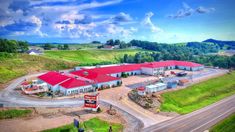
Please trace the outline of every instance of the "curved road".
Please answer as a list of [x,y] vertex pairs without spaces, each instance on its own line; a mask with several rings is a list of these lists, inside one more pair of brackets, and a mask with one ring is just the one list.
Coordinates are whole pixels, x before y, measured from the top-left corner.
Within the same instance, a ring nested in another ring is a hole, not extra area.
[[6,88],[1,91],[0,92],[0,103],[5,107],[18,107],[16,106],[23,107],[68,107],[77,106],[81,106],[83,105],[83,101],[78,99],[73,98],[69,99],[50,99],[52,100],[44,99],[35,98],[31,97],[23,96],[14,90],[16,87],[18,85],[27,78],[38,76],[44,73],[38,73],[40,74],[27,75],[19,78],[15,80]]
[[225,118],[235,112],[235,95],[234,95],[208,106],[201,109],[185,115],[177,117],[167,121],[154,125],[150,126],[142,130],[145,132],[179,132],[177,131],[184,132],[202,132],[206,130],[221,120]]

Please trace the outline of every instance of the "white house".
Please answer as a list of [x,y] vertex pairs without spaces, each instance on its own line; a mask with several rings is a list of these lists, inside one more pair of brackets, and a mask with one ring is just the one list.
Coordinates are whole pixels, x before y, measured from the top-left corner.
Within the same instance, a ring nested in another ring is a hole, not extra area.
[[28,50],[26,53],[30,55],[42,55],[44,53],[42,51],[34,49],[30,49],[32,50]]

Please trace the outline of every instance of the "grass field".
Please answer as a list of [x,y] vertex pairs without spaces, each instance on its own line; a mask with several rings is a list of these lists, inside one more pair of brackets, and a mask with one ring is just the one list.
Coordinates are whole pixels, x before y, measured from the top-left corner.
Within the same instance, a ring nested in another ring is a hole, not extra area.
[[65,60],[67,61],[78,62],[82,65],[89,65],[97,63],[107,62],[114,63],[118,63],[120,60],[124,55],[125,54],[133,55],[139,52],[144,50],[99,50],[91,49],[89,50],[84,50],[66,51],[47,51],[45,52],[45,56],[50,58],[57,59]]
[[173,111],[182,114],[190,113],[191,112],[206,106],[224,98],[231,95],[235,94],[235,72],[232,72],[232,73],[224,75],[220,77],[214,78],[191,86],[185,89],[180,90],[166,93],[162,94],[163,99],[163,103],[161,105],[161,110],[164,111]]
[[234,132],[235,130],[235,113],[233,113],[233,114],[225,119],[218,123],[210,129],[210,132]]
[[[98,118],[93,118],[80,124],[80,128],[82,128],[86,131],[99,132],[108,132],[110,124],[112,127],[113,132],[121,132],[123,130],[123,126],[120,124],[109,123],[105,121],[101,120]],[[61,131],[66,132],[76,132],[78,131],[76,127],[73,126],[73,124],[68,124],[70,125],[67,125],[60,127],[47,130],[43,131],[44,132],[63,132]]]
[[0,119],[9,119],[19,117],[23,117],[28,115],[32,113],[32,111],[30,110],[22,110],[14,109],[10,109],[8,110],[1,110],[0,113]]
[[6,83],[7,82],[13,79],[29,73],[37,72],[43,70],[57,70],[62,69],[71,68],[79,64],[74,62],[69,62],[61,60],[52,59],[41,56],[33,56],[25,54],[16,54],[4,53],[0,53],[0,84]]

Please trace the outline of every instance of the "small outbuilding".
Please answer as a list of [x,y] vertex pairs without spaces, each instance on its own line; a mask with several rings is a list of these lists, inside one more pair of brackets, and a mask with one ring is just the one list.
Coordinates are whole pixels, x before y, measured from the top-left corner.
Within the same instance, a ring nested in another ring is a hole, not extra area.
[[184,86],[188,84],[189,82],[189,80],[187,79],[181,79],[180,81],[179,79],[179,84],[180,86]]
[[141,87],[137,88],[138,95],[144,96],[145,94],[146,96],[145,88],[144,87]]
[[26,53],[30,55],[42,55],[44,53],[42,51],[34,49],[30,49],[32,50],[28,50]]
[[146,86],[145,89],[146,92],[150,93],[157,92],[163,90],[165,90],[167,87],[168,86],[164,83],[157,83],[155,84]]
[[170,81],[172,82],[167,82],[167,88],[171,89],[172,88],[176,88],[177,86],[177,81]]

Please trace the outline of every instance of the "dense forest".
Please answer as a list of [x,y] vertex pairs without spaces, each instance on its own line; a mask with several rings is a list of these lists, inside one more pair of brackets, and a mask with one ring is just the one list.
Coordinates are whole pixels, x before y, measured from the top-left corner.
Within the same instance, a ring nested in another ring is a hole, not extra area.
[[132,46],[136,46],[140,47],[144,49],[156,51],[165,53],[167,52],[172,54],[177,53],[184,54],[188,54],[190,53],[194,55],[197,55],[209,53],[217,53],[219,50],[220,49],[218,45],[216,44],[200,42],[190,42],[185,45],[184,44],[180,45],[176,44],[164,44],[155,42],[143,41],[137,40],[133,40],[129,42]]
[[191,61],[203,64],[209,66],[215,66],[223,68],[235,68],[235,55],[230,57],[229,56],[209,55],[207,54],[210,53],[216,53],[218,52],[220,48],[217,44],[200,42],[190,42],[185,45],[181,45],[173,44],[172,45],[168,44],[161,44],[154,42],[143,41],[137,40],[132,40],[130,42],[132,46],[137,46],[145,49],[154,51],[152,53],[146,52],[141,52],[137,53],[133,56],[125,54],[121,61],[125,63],[139,63],[155,61],[168,60],[180,60]]
[[208,39],[202,42],[207,42],[217,44],[219,45],[221,49],[229,49],[227,50],[231,49],[235,49],[235,41],[224,41],[212,39]]

